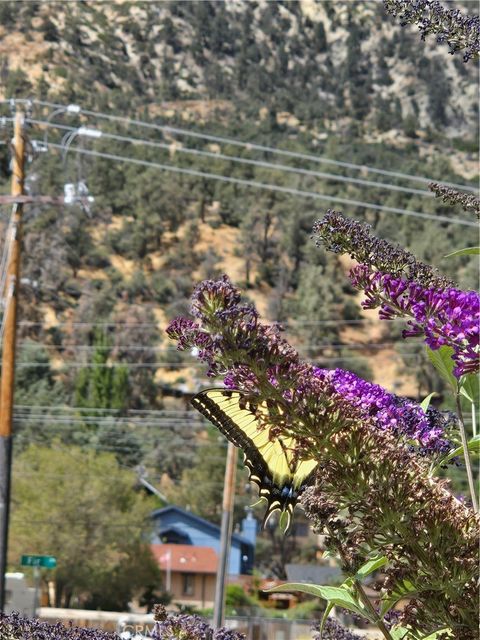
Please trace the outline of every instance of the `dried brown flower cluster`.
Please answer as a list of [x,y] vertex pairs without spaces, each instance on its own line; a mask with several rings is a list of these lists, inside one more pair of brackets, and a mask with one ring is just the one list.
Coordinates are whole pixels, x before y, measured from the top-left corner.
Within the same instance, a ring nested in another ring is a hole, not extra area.
[[338,254],[348,254],[358,262],[362,264],[367,264],[371,269],[397,277],[403,277],[426,287],[444,288],[453,286],[453,282],[441,274],[433,267],[422,262],[399,245],[377,237],[373,234],[371,225],[344,216],[342,212],[328,209],[324,217],[314,223],[312,231],[316,246],[321,247]]
[[462,51],[464,63],[471,59],[478,59],[480,50],[480,18],[463,13],[458,9],[443,7],[438,0],[384,0],[384,6],[387,12],[400,18],[400,25],[414,24],[418,26],[423,41],[430,34],[435,35],[438,43],[448,43],[450,55]]
[[363,421],[336,433],[334,447],[317,451],[321,469],[316,486],[306,489],[301,499],[308,517],[314,522],[317,530],[329,533],[327,543],[340,554],[344,561],[344,570],[351,576],[374,551],[388,558],[382,590],[387,596],[411,599],[399,620],[403,625],[426,634],[440,625],[452,629],[457,640],[474,640],[477,636],[478,605],[477,588],[477,548],[480,524],[474,512],[450,494],[444,482],[429,477],[427,465],[405,447],[389,432],[378,433]]
[[454,205],[458,204],[462,207],[464,211],[476,213],[478,219],[480,216],[480,199],[474,195],[461,192],[442,184],[431,182],[428,186],[430,190],[434,193],[437,198],[441,198],[443,202]]

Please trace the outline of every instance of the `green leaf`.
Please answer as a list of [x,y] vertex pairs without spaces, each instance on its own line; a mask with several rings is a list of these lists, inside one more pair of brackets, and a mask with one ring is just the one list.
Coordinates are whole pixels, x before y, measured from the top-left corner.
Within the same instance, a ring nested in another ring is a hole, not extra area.
[[429,407],[432,397],[433,397],[438,394],[435,393],[437,392],[433,392],[424,398],[424,399],[420,404],[420,406],[425,413],[426,413]]
[[355,582],[355,578],[351,576],[350,576],[345,579],[345,580],[340,586],[341,588],[348,589],[350,592]]
[[393,640],[398,640],[407,639],[410,632],[410,629],[400,626],[395,626],[390,630],[390,634]]
[[365,579],[369,575],[386,564],[387,564],[388,560],[385,556],[380,556],[371,560],[366,563],[359,569],[355,575],[355,579],[361,581]]
[[[329,602],[326,608],[321,622],[320,629],[320,637],[321,639],[324,626],[329,615],[331,611],[335,605],[333,602]],[[354,584],[354,577],[350,576],[341,584],[340,588],[347,589],[351,594],[351,589]]]
[[327,619],[331,611],[335,605],[331,602],[329,602],[322,617],[322,618],[319,631],[320,631],[320,638],[322,638],[323,629]]
[[463,376],[460,380],[460,393],[465,397],[472,403],[478,402],[479,394],[479,380],[477,375],[472,373]]
[[454,638],[452,631],[448,628],[444,628],[426,636],[422,637],[421,640],[436,640],[440,635],[441,634],[449,634],[449,637]]
[[476,435],[467,442],[467,447],[469,451],[475,453],[480,454],[480,435]]
[[457,256],[468,255],[479,255],[480,253],[480,247],[472,247],[468,248],[464,248],[450,253],[444,256],[446,258]]
[[[408,640],[411,636],[411,629],[405,627],[399,626],[395,626],[390,630],[390,634],[393,640]],[[437,640],[441,634],[449,633],[449,637],[454,637],[450,629],[448,628],[444,628],[422,637],[418,640]]]
[[453,374],[454,362],[452,358],[453,352],[453,348],[445,345],[436,350],[431,350],[430,348],[426,347],[427,356],[444,380],[448,382],[453,392],[456,392],[457,386],[457,380]]
[[373,622],[372,616],[358,600],[354,597],[350,591],[344,588],[327,586],[315,585],[300,583],[286,583],[267,590],[265,592],[287,592],[298,591],[324,599],[330,604],[342,607],[348,610],[363,616]]
[[407,597],[412,596],[417,593],[417,590],[411,582],[406,580],[401,583],[397,585],[393,593],[389,596],[381,600],[380,617],[383,618],[387,612],[391,610],[395,605],[399,601],[403,598]]
[[[444,465],[448,462],[455,457],[459,457],[464,455],[464,449],[463,444],[447,454],[435,467],[434,472],[438,471],[439,468]],[[480,453],[480,435],[476,435],[467,442],[467,447],[470,452],[479,455]]]

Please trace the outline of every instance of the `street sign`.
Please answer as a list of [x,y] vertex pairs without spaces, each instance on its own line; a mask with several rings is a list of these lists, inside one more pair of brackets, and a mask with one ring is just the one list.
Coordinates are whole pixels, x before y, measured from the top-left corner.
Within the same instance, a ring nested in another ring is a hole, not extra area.
[[52,556],[30,555],[22,555],[21,560],[21,565],[24,566],[42,567],[49,568],[55,568],[57,564],[56,558]]

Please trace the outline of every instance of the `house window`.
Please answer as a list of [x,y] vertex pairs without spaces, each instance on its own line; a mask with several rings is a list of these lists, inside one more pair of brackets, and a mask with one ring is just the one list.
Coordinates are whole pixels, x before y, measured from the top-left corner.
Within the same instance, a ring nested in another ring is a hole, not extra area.
[[182,595],[189,596],[194,596],[195,587],[195,583],[194,581],[195,575],[190,573],[183,573],[182,576],[183,580],[183,584]]

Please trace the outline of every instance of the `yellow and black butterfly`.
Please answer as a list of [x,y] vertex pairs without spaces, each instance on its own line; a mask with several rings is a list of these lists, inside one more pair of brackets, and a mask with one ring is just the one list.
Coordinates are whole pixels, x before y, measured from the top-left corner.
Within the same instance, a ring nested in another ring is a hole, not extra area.
[[285,531],[290,530],[294,508],[299,496],[306,486],[313,483],[315,469],[318,463],[314,460],[298,460],[294,454],[296,440],[290,437],[276,437],[272,441],[268,428],[259,428],[258,412],[264,413],[266,420],[262,420],[262,424],[268,423],[269,408],[265,403],[255,406],[247,401],[241,391],[216,388],[204,390],[192,398],[192,405],[199,411],[235,445],[243,450],[245,465],[249,472],[249,479],[259,487],[259,496],[267,500],[267,508],[262,527],[276,510],[282,511],[281,521],[285,522]]

